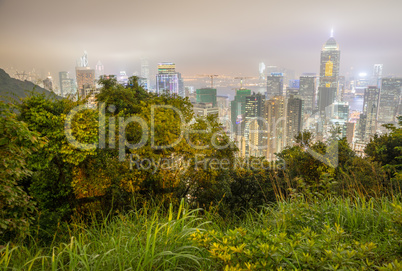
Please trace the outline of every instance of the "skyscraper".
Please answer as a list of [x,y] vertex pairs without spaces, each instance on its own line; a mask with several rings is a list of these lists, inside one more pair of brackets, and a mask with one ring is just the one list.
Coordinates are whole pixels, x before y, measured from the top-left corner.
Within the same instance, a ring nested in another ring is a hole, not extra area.
[[339,128],[340,130],[340,138],[346,137],[347,125],[347,123],[349,119],[349,104],[346,102],[334,102],[325,108],[325,114],[326,118],[325,127],[326,127],[324,135],[328,138],[331,134],[331,131],[335,128]]
[[322,48],[321,55],[320,66],[319,95],[318,108],[321,114],[324,114],[325,108],[337,100],[339,94],[338,91],[339,69],[340,61],[340,52],[339,47],[334,38],[331,36]]
[[286,100],[284,96],[275,96],[270,99],[265,101],[264,110],[264,117],[268,123],[269,127],[267,127],[267,133],[264,135],[262,144],[267,146],[266,151],[266,157],[268,161],[272,161],[276,160],[275,153],[280,153],[283,149],[285,144],[286,132]]
[[244,118],[246,101],[246,97],[251,95],[251,90],[245,89],[236,89],[236,94],[233,101],[231,101],[231,116],[232,128],[232,132],[238,135],[243,135],[245,120]]
[[43,80],[43,82],[44,88],[50,91],[51,91],[55,90],[53,88],[53,80],[49,72],[49,74],[46,79]]
[[283,95],[283,73],[271,73],[271,74],[267,76],[267,93],[266,98],[269,99],[274,96],[281,95]]
[[217,106],[217,89],[213,88],[202,88],[196,90],[196,102],[199,103],[212,103],[212,106],[215,107]]
[[305,73],[300,76],[299,94],[301,99],[303,100],[304,104],[304,114],[312,114],[312,113],[314,109],[315,100],[316,86],[316,75],[312,73]]
[[371,84],[376,86],[380,87],[381,80],[383,72],[383,64],[374,64],[372,80]]
[[371,136],[375,135],[377,128],[377,121],[379,106],[378,108],[380,90],[375,86],[370,86],[365,89],[364,98],[363,109],[363,113],[360,115],[358,132],[359,136],[359,139],[363,141],[368,142]]
[[257,94],[253,93],[252,95],[246,96],[245,109],[245,115],[244,113],[245,121],[245,126],[244,135],[246,143],[246,156],[251,156],[249,155],[257,156],[261,155],[257,148],[262,137],[262,134],[256,131],[262,130],[263,123],[259,118],[263,116],[264,96],[258,93]]
[[297,136],[302,130],[302,122],[303,104],[303,100],[300,98],[296,96],[291,95],[287,102],[286,119],[286,142],[285,146],[293,146],[295,141],[295,136]]
[[383,124],[386,123],[391,123],[396,122],[396,116],[398,113],[398,107],[401,107],[400,103],[402,88],[402,78],[383,78],[381,83],[380,100],[380,108],[379,112],[378,121]]
[[105,75],[103,63],[102,65],[101,61],[98,61],[95,67],[95,74],[96,86],[99,87],[100,87],[98,83],[97,82],[101,77],[101,76]]
[[149,65],[148,60],[145,58],[141,58],[141,74],[140,83],[143,87],[144,89],[149,90],[150,90],[151,86],[150,87],[150,82]]
[[69,73],[65,71],[61,71],[63,72],[59,72],[60,93],[60,96],[64,97],[64,96],[73,94],[75,92],[74,81],[73,79],[69,78]]
[[167,62],[163,62],[158,64],[158,73],[156,76],[156,92],[161,95],[165,91],[171,94],[175,94],[183,97],[185,96],[183,82],[181,77],[181,73],[176,72],[174,63]]
[[83,98],[91,91],[95,89],[95,70],[91,69],[88,65],[88,61],[87,52],[85,51],[83,56],[80,59],[76,68],[76,78],[79,98]]
[[265,64],[263,63],[265,62],[260,62],[259,65],[259,80],[265,80],[265,77],[264,72],[266,68]]

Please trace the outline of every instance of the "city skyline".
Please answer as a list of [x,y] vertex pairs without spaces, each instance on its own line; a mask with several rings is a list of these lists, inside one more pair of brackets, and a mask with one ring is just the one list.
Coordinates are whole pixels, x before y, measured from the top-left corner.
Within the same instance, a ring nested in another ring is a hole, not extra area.
[[62,9],[56,1],[43,0],[35,1],[17,1],[0,1],[0,22],[3,39],[0,49],[0,68],[14,68],[28,71],[34,68],[46,75],[50,72],[55,78],[60,71],[68,71],[73,74],[76,61],[85,49],[88,53],[89,65],[93,69],[100,59],[107,74],[116,74],[123,69],[130,74],[141,70],[141,57],[147,57],[151,71],[156,71],[156,63],[167,61],[175,63],[183,75],[205,73],[258,75],[258,63],[263,62],[268,66],[273,65],[295,70],[297,75],[306,72],[319,72],[320,55],[317,53],[334,28],[334,37],[341,46],[342,54],[341,74],[365,72],[371,76],[373,64],[384,63],[384,75],[402,75],[402,52],[398,49],[402,39],[400,27],[402,19],[397,12],[402,5],[399,1],[388,1],[380,6],[377,1],[338,1],[336,6],[332,2],[320,3],[313,1],[289,1],[282,3],[271,1],[229,1],[211,2],[173,1],[170,6],[159,3],[116,1],[109,5],[104,1],[68,1]]

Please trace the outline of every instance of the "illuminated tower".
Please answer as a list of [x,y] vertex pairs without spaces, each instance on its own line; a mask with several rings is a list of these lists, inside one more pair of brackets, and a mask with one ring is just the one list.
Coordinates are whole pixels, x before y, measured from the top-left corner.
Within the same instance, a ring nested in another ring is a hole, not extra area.
[[364,98],[363,108],[363,112],[360,116],[359,123],[359,130],[358,128],[359,139],[368,142],[370,138],[376,133],[377,129],[377,122],[379,105],[380,91],[377,86],[370,86],[365,89]]
[[396,123],[396,117],[398,114],[398,107],[401,107],[402,85],[402,78],[382,78],[381,81],[380,102],[379,109],[378,120],[381,124],[392,123]]
[[144,89],[149,90],[150,88],[149,63],[147,59],[145,58],[141,58],[141,75],[140,82]]
[[339,95],[338,90],[339,73],[340,57],[340,53],[339,46],[335,40],[331,35],[330,39],[325,43],[322,49],[321,53],[320,70],[319,89],[319,93],[318,108],[321,114],[325,113],[325,108],[331,104],[336,101]]
[[303,73],[300,78],[299,89],[299,93],[300,97],[304,102],[304,111],[303,113],[311,115],[314,109],[315,100],[316,84],[316,75],[312,73]]
[[74,84],[74,80],[70,78],[69,77],[69,73],[65,71],[61,71],[63,72],[59,72],[60,90],[60,96],[65,97],[63,96],[72,95],[75,91]]
[[88,61],[87,52],[85,51],[83,56],[80,59],[76,68],[75,67],[76,73],[76,78],[78,94],[80,98],[84,98],[89,92],[95,89],[95,70],[90,68],[88,65]]
[[181,73],[176,72],[174,63],[167,62],[163,62],[158,64],[158,73],[156,76],[156,90],[157,94],[162,94],[163,92],[167,92],[170,94],[174,94],[183,97],[185,96],[183,84],[183,81],[181,77]]
[[101,76],[105,75],[104,71],[104,67],[102,63],[100,62],[102,61],[98,61],[95,67],[95,79],[98,80],[99,80]]
[[283,73],[271,73],[271,74],[267,76],[267,93],[266,98],[269,99],[274,96],[283,95]]

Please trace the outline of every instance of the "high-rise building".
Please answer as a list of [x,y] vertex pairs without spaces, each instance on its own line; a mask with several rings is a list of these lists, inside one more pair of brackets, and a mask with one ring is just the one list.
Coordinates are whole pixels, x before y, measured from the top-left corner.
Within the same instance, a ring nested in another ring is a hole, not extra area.
[[127,71],[121,71],[120,70],[119,75],[117,78],[118,83],[122,85],[126,85],[124,86],[128,85],[128,76],[126,72]]
[[380,87],[381,80],[383,72],[383,64],[374,64],[372,80],[371,84],[376,86]]
[[65,97],[63,96],[75,94],[74,93],[75,91],[74,80],[70,78],[69,77],[69,73],[65,71],[61,71],[63,72],[59,72],[60,93],[60,96]]
[[332,130],[336,128],[341,130],[340,131],[340,136],[341,138],[346,137],[346,132],[347,126],[346,124],[349,120],[349,104],[346,102],[334,102],[325,108],[326,123],[325,124],[326,127],[324,135],[328,137],[331,133]]
[[347,122],[346,125],[346,138],[349,145],[350,146],[352,147],[353,145],[355,135],[355,131],[356,123],[352,122]]
[[402,78],[382,78],[381,88],[380,95],[380,106],[379,110],[378,121],[383,124],[388,123],[396,123],[396,117],[398,113],[398,107],[401,107],[400,103],[402,88]]
[[323,114],[326,107],[336,101],[339,95],[338,90],[339,71],[340,59],[340,52],[339,47],[334,38],[331,36],[322,48],[321,54],[320,69],[319,91],[319,95],[318,108],[321,114]]
[[157,94],[161,94],[166,91],[171,94],[175,94],[184,97],[185,95],[184,90],[183,81],[181,77],[181,73],[176,72],[174,63],[167,62],[163,62],[158,64],[158,73],[156,76],[156,90]]
[[299,89],[300,85],[300,80],[298,79],[291,79],[293,80],[289,80],[289,84],[288,87],[290,88]]
[[215,107],[217,106],[217,89],[213,88],[202,88],[196,90],[196,102],[199,103],[212,103],[214,108]]
[[286,123],[286,146],[293,146],[295,141],[295,137],[302,131],[302,123],[303,105],[303,101],[300,97],[291,95],[289,99],[287,100]]
[[312,114],[313,111],[315,106],[316,82],[316,75],[311,73],[305,73],[301,75],[300,80],[299,94],[304,103],[304,114]]
[[377,130],[377,121],[379,106],[378,108],[380,91],[377,86],[370,86],[365,89],[364,97],[363,110],[363,114],[360,115],[359,124],[359,139],[363,141],[368,142],[371,136],[375,134]]
[[100,87],[100,86],[97,81],[101,78],[101,76],[105,75],[103,63],[102,65],[101,61],[98,61],[95,67],[95,74],[96,86],[99,87]]
[[259,80],[265,80],[265,76],[264,72],[266,68],[265,64],[262,62],[260,62],[259,65]]
[[78,95],[79,93],[79,98],[83,98],[85,97],[87,92],[92,90],[95,89],[95,71],[89,67],[76,67],[76,76]]
[[245,120],[244,115],[245,113],[246,97],[251,95],[251,90],[245,89],[236,89],[236,94],[233,101],[231,101],[231,112],[232,132],[238,135],[243,135]]
[[263,137],[262,145],[266,144],[264,145],[268,148],[265,149],[266,153],[266,157],[268,161],[272,161],[276,160],[275,153],[278,153],[282,151],[285,145],[286,133],[286,100],[284,96],[275,96],[270,99],[265,101],[264,110],[264,117],[268,123],[267,132]]
[[245,119],[245,126],[244,135],[246,143],[246,156],[251,156],[249,155],[259,156],[263,154],[259,152],[258,147],[260,140],[258,139],[262,138],[262,133],[257,132],[261,130],[263,124],[261,119],[260,119],[263,115],[263,110],[265,97],[259,93],[257,94],[253,93],[252,95],[246,96],[245,111],[244,117]]
[[140,83],[143,87],[144,89],[149,90],[150,90],[151,86],[150,85],[150,79],[149,64],[147,59],[145,58],[141,58],[141,74]]
[[75,70],[76,70],[76,75],[77,89],[79,97],[80,98],[84,98],[87,94],[88,93],[95,89],[95,70],[90,68],[88,65],[88,61],[87,52],[85,51],[83,56],[81,57]]
[[44,88],[50,91],[53,91],[53,80],[49,72],[49,74],[46,79],[43,80],[43,82]]
[[283,82],[283,73],[271,73],[271,74],[267,76],[267,93],[266,98],[269,99],[274,96],[281,95],[283,95],[283,87],[284,89]]

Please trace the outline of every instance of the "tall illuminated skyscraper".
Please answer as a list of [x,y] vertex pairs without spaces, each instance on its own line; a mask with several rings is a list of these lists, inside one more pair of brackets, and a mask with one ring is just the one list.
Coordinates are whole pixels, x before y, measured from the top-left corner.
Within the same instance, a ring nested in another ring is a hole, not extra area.
[[51,91],[55,90],[53,88],[53,80],[50,74],[50,72],[46,79],[43,80],[43,82],[44,88],[50,91]]
[[318,108],[321,114],[325,113],[325,108],[336,101],[339,95],[338,91],[339,77],[340,53],[339,46],[331,34],[331,36],[322,48],[321,54],[320,67],[319,92]]
[[[95,67],[95,80],[97,81],[99,80],[101,76],[105,75],[103,63],[102,65],[101,61],[98,61]],[[97,87],[101,87],[97,84],[99,83],[96,83]]]
[[266,142],[261,142],[268,147],[265,149],[267,161],[272,161],[276,160],[276,155],[274,154],[282,151],[285,145],[286,133],[286,121],[287,107],[286,98],[283,96],[275,96],[270,99],[265,101],[264,110],[263,115],[267,122],[269,126],[265,135],[263,139]]
[[246,145],[245,156],[258,156],[262,155],[258,149],[259,142],[262,137],[262,133],[256,132],[263,129],[262,122],[259,118],[263,116],[264,103],[265,97],[259,93],[246,96],[245,109],[245,115],[244,113],[245,121],[245,127],[244,134]]
[[286,123],[286,146],[293,146],[295,141],[295,136],[297,136],[302,130],[302,123],[303,105],[303,101],[300,97],[292,95],[291,95],[287,102]]
[[381,80],[383,72],[383,64],[374,64],[373,72],[372,83],[371,85],[376,85],[374,86],[380,87]]
[[76,68],[76,74],[77,88],[80,99],[84,97],[88,94],[87,93],[95,89],[95,70],[90,68],[88,65],[88,61],[87,52],[85,51],[83,56],[80,59],[77,64],[78,64]]
[[158,64],[158,73],[156,76],[156,90],[157,94],[161,94],[165,91],[171,94],[175,94],[183,97],[185,96],[183,82],[181,77],[181,73],[175,71],[175,64],[170,62],[163,62]]
[[283,95],[283,73],[278,73],[274,72],[276,73],[271,73],[271,74],[267,76],[267,93],[266,98],[269,99],[274,96],[281,95]]
[[232,128],[232,132],[237,135],[243,135],[245,121],[244,116],[245,112],[246,98],[247,96],[251,95],[251,90],[245,89],[236,89],[236,94],[233,101],[231,101],[231,116]]
[[141,58],[141,73],[140,84],[145,88],[143,89],[149,90],[151,86],[150,85],[150,79],[149,64],[148,60],[145,58]]
[[60,91],[60,96],[64,97],[64,96],[73,94],[75,91],[74,84],[74,80],[70,78],[69,77],[69,73],[65,71],[61,71],[63,72],[59,72]]
[[375,135],[377,128],[377,121],[379,106],[378,108],[380,90],[375,86],[370,86],[365,89],[364,97],[363,112],[360,116],[358,127],[358,136],[360,140],[368,142],[371,136]]
[[301,75],[299,85],[299,94],[304,103],[304,112],[302,113],[308,114],[312,114],[313,110],[314,110],[316,87],[316,74],[312,73],[305,73]]
[[398,107],[401,107],[402,85],[402,78],[383,78],[381,81],[380,101],[378,121],[383,124],[388,123],[392,123],[396,122],[396,117],[398,113]]

